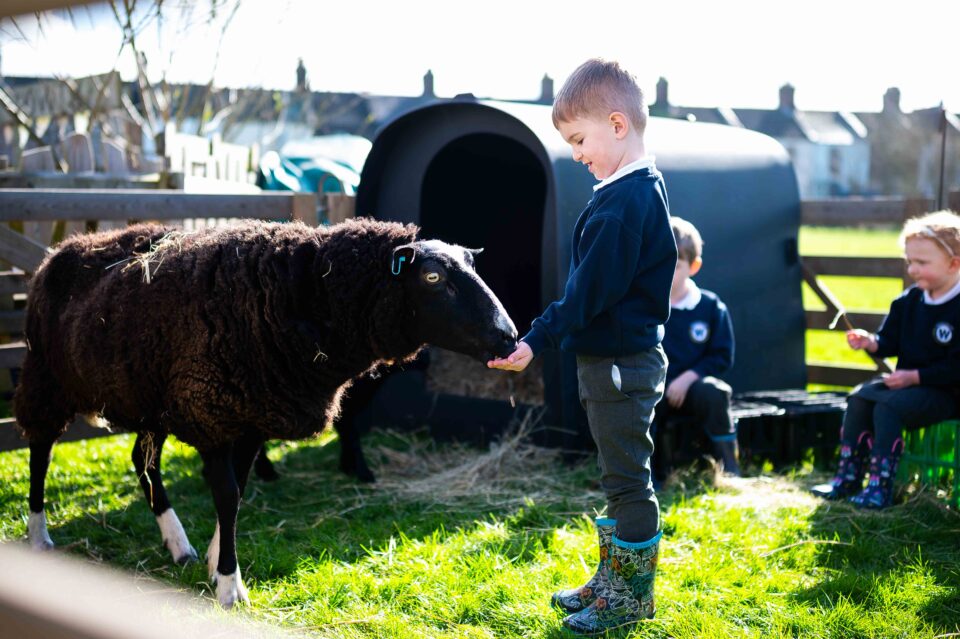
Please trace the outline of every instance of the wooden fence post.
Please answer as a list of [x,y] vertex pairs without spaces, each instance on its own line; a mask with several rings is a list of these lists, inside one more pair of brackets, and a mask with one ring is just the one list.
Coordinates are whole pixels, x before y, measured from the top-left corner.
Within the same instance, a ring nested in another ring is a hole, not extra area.
[[318,226],[320,222],[318,212],[318,199],[316,194],[312,193],[294,193],[293,195],[291,219],[301,221],[308,226],[314,227]]

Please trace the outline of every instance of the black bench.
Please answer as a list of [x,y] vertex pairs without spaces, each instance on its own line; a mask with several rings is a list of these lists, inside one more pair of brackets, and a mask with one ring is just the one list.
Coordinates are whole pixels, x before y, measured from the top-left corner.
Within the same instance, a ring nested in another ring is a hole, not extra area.
[[[813,450],[815,463],[823,468],[832,463],[839,440],[839,433],[847,394],[835,392],[811,392],[801,389],[784,390],[756,391],[734,395],[731,405],[731,412],[738,425],[738,439],[742,462],[761,464],[769,460],[777,469],[803,461],[807,451]],[[706,434],[688,417],[673,415],[658,426],[655,433],[654,473],[660,480],[664,479],[673,468],[693,462],[713,452]]]

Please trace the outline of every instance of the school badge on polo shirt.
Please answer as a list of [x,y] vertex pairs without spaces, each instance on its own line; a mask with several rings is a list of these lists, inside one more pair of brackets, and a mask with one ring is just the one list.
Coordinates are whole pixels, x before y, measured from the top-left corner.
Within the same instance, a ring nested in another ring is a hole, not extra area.
[[709,339],[710,331],[709,327],[705,322],[697,321],[692,323],[689,330],[689,334],[692,341],[698,344],[703,344]]
[[951,342],[953,335],[953,326],[946,322],[939,322],[934,326],[933,336],[938,343],[945,345]]

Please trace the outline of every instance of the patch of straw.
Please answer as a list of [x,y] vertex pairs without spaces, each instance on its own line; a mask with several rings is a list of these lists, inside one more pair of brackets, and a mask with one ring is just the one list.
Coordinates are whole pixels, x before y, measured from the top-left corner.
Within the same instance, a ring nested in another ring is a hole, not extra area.
[[[195,233],[195,231],[182,231],[178,230],[167,233],[155,243],[151,243],[150,249],[143,253],[136,253],[129,259],[129,263],[124,267],[123,271],[139,266],[142,270],[145,284],[150,284],[152,277],[155,277],[165,258],[165,253],[175,247],[177,253],[182,251],[184,243],[187,237]],[[151,273],[152,264],[153,268]]]
[[492,443],[485,453],[463,445],[447,445],[428,451],[429,442],[412,444],[408,450],[400,451],[380,446],[378,453],[387,461],[377,469],[379,487],[387,493],[446,506],[456,506],[468,498],[504,504],[514,502],[521,504],[529,498],[540,504],[557,502],[569,497],[569,487],[563,484],[564,473],[558,472],[561,451],[535,446],[528,439],[542,419],[543,410],[531,409],[519,421],[515,421],[499,441]]

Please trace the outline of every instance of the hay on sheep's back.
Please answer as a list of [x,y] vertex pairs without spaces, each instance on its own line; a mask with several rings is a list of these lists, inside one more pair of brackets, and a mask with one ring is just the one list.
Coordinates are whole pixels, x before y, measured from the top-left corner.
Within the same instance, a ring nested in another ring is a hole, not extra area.
[[537,406],[544,404],[544,397],[542,373],[542,358],[535,358],[527,368],[520,373],[489,369],[471,357],[436,347],[430,347],[430,362],[426,377],[427,389],[432,392],[470,397],[508,401]]

